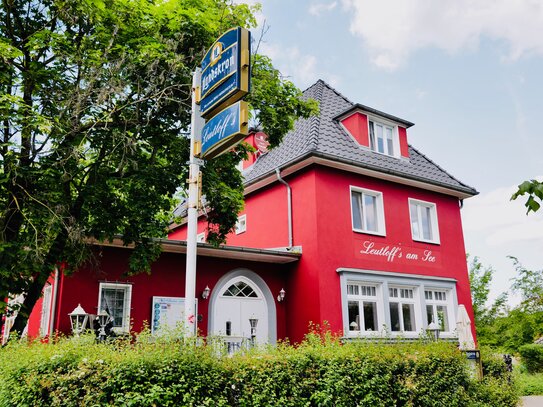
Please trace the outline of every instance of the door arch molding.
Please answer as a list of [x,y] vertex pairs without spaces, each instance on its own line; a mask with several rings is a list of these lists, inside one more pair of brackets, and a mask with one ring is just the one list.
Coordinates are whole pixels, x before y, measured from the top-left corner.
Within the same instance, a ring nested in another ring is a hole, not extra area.
[[277,340],[277,323],[276,310],[274,298],[272,293],[265,281],[256,273],[248,269],[242,268],[238,268],[227,273],[220,278],[215,285],[211,293],[208,309],[208,332],[212,332],[214,324],[214,312],[218,297],[219,297],[226,283],[231,280],[238,277],[244,277],[252,282],[263,294],[266,304],[268,319],[268,340],[270,344],[275,344]]

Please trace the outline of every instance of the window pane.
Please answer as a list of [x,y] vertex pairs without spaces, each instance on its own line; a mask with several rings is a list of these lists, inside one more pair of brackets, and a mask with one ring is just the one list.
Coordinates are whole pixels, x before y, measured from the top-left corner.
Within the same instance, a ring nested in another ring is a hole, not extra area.
[[391,324],[391,331],[400,331],[401,329],[400,323],[399,308],[399,304],[397,303],[389,303],[390,314]]
[[352,210],[353,228],[356,229],[362,230],[361,205],[360,199],[361,195],[361,193],[357,192],[352,192],[351,195],[352,206]]
[[370,141],[370,148],[371,150],[375,150],[376,148],[375,138],[374,123],[370,121],[369,123]]
[[123,327],[124,308],[125,294],[125,289],[108,288],[104,288],[102,291],[101,303],[100,305],[101,309],[105,310],[113,319],[113,327]]
[[445,306],[437,305],[439,306],[436,306],[439,325],[440,329],[443,331],[449,331],[449,327],[447,311],[447,307]]
[[387,152],[390,155],[394,155],[393,145],[392,130],[391,128],[387,127],[386,128],[386,134]]
[[374,302],[363,302],[364,316],[364,327],[366,331],[378,331],[377,312],[377,304]]
[[402,313],[403,319],[404,331],[415,331],[414,307],[414,305],[412,304],[402,304]]
[[347,293],[350,295],[358,295],[359,289],[360,288],[356,285],[348,285],[347,288]]
[[349,300],[348,305],[349,330],[352,331],[359,331],[360,329],[359,308],[359,303],[356,301],[350,301]]
[[432,291],[425,291],[425,299],[427,300],[431,300],[432,298]]
[[417,204],[411,203],[410,206],[410,215],[411,221],[412,233],[414,238],[419,238],[420,236],[419,228]]
[[434,320],[433,307],[432,305],[428,305],[426,306],[427,320],[428,324],[432,323]]
[[431,217],[430,213],[431,209],[428,207],[421,207],[421,211],[422,219],[421,221],[423,230],[423,238],[427,240],[432,240],[431,221]]
[[377,146],[377,151],[381,153],[385,152],[384,148],[385,148],[383,132],[383,127],[380,125],[375,125],[376,134]]
[[369,195],[364,193],[364,213],[366,226],[366,230],[373,231],[377,231],[377,213],[376,200],[377,200],[376,196]]

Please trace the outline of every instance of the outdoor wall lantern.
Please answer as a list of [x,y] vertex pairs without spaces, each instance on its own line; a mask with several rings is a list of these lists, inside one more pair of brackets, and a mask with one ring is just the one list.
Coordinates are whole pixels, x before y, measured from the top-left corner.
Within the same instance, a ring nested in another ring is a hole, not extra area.
[[426,330],[431,338],[436,341],[439,339],[440,331],[440,329],[434,321],[432,319],[432,322],[427,326]]
[[110,322],[110,315],[104,310],[100,310],[96,318],[100,327],[98,331],[98,339],[99,341],[103,341],[105,340],[107,336],[106,329],[107,324]]
[[72,312],[68,314],[70,318],[71,325],[72,331],[74,335],[78,336],[86,329],[88,321],[89,316],[81,306],[79,303],[78,305]]
[[286,293],[284,289],[282,288],[280,291],[278,297],[277,295],[277,300],[278,302],[282,302],[284,300],[285,296]]
[[251,343],[253,347],[255,345],[256,333],[256,328],[258,321],[259,320],[253,317],[254,318],[249,318],[249,321],[251,329]]
[[210,292],[211,291],[209,287],[209,286],[206,285],[205,289],[203,290],[202,295],[201,293],[203,299],[206,300],[209,298]]

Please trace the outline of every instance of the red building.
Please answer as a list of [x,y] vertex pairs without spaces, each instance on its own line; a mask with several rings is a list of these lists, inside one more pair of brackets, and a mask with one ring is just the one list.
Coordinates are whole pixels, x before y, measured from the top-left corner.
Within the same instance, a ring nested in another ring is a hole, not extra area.
[[[274,343],[278,338],[302,339],[310,323],[328,322],[331,328],[349,338],[374,336],[417,337],[433,321],[441,327],[441,337],[454,338],[458,305],[463,304],[473,318],[460,212],[463,200],[477,194],[476,190],[460,182],[409,144],[407,131],[413,124],[397,117],[350,101],[322,81],[318,81],[304,93],[320,102],[320,115],[299,121],[280,146],[267,152],[264,134],[253,134],[246,140],[258,148],[257,153],[242,165],[245,179],[245,209],[240,213],[236,231],[229,236],[227,246],[216,249],[205,244],[206,216],[200,216],[198,228],[200,242],[197,265],[198,327],[204,335],[211,334],[246,337],[250,334],[249,317],[258,318],[257,341]],[[117,243],[96,246],[99,262],[81,270],[71,277],[53,276],[29,321],[29,334],[47,333],[56,330],[69,331],[69,314],[79,303],[91,314],[106,306],[114,316],[116,330],[140,329],[145,321],[157,323],[159,309],[176,309],[184,296],[184,281],[186,224],[173,225],[169,239],[163,242],[164,253],[152,267],[151,275],[121,277],[127,269],[128,249]]]

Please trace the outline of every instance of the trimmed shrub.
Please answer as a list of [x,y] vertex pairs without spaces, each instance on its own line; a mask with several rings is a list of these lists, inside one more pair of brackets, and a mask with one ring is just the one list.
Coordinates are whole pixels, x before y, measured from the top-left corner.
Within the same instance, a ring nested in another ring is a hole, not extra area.
[[134,341],[123,340],[108,344],[97,344],[89,337],[62,339],[52,344],[14,342],[0,350],[0,406],[94,406],[111,405],[134,406],[432,406],[516,406],[517,397],[512,385],[504,376],[489,377],[477,382],[470,377],[464,356],[452,345],[444,343],[414,343],[382,344],[359,342],[343,344],[333,336],[311,335],[298,347],[281,344],[274,348],[256,349],[231,356],[221,355],[213,345],[202,346],[141,335]]
[[543,345],[535,344],[530,344],[528,345],[524,345],[519,348],[519,352],[521,356],[524,365],[529,373],[536,373],[543,372]]

